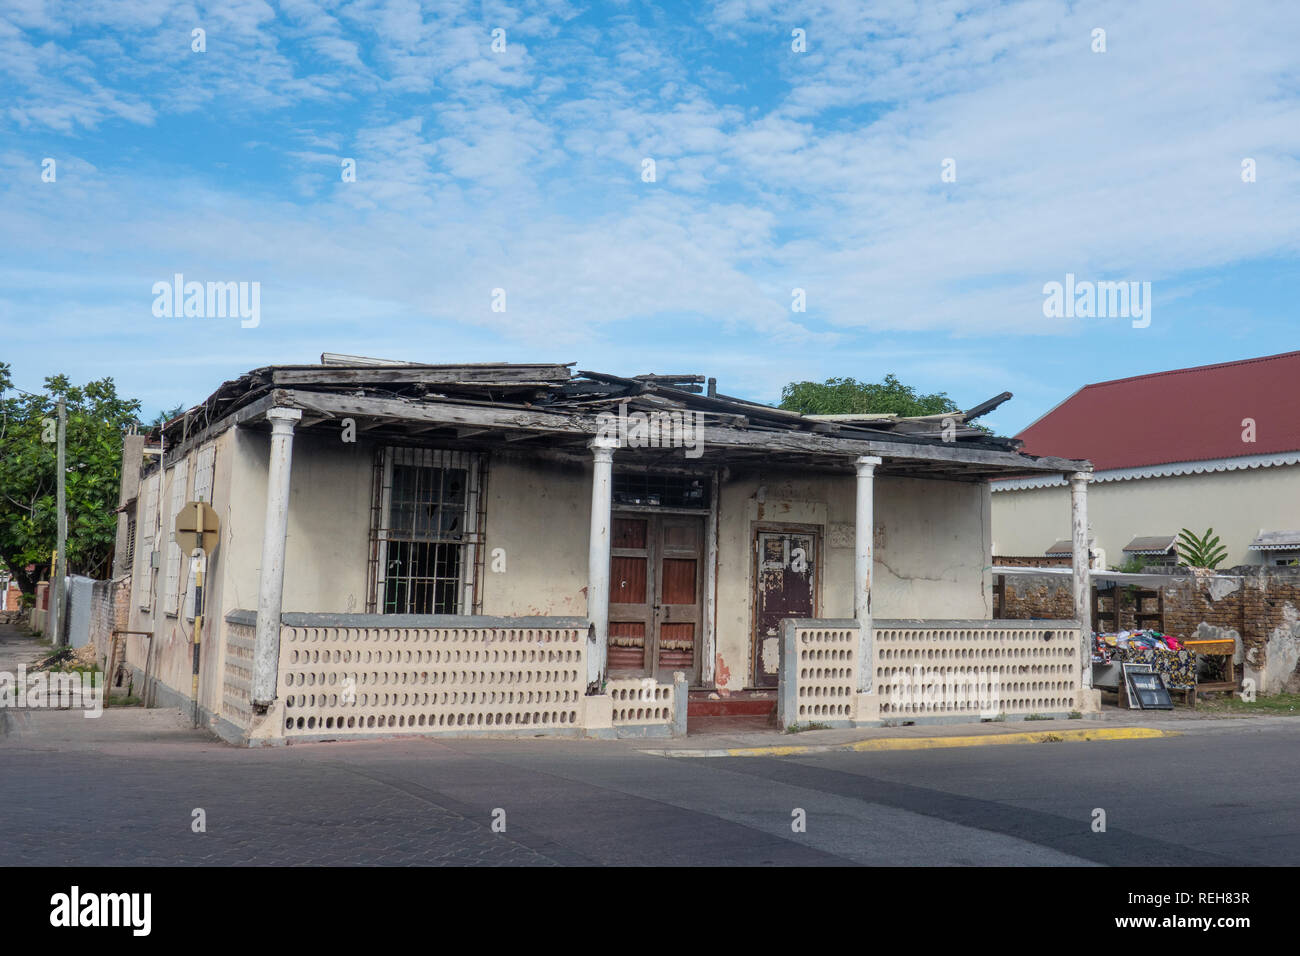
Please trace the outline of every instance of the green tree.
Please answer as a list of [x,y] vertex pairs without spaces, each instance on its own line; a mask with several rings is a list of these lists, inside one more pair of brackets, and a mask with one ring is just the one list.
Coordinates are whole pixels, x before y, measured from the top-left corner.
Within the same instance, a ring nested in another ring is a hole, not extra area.
[[1203,535],[1199,536],[1184,528],[1180,532],[1177,544],[1177,550],[1184,565],[1196,568],[1216,569],[1227,556],[1227,549],[1221,545],[1219,536],[1214,535],[1212,527]]
[[943,392],[924,395],[918,394],[915,389],[902,383],[892,374],[887,374],[879,384],[862,383],[852,378],[830,378],[824,383],[807,381],[791,383],[782,388],[781,408],[799,413],[825,415],[840,414],[894,413],[902,417],[933,415],[960,411],[957,405]]
[[[25,593],[34,593],[36,582],[49,573],[57,538],[56,449],[50,424],[57,419],[57,398],[64,397],[66,406],[66,486],[68,522],[67,571],[94,577],[108,576],[116,532],[122,438],[127,427],[139,422],[140,403],[119,397],[111,377],[77,387],[64,375],[46,377],[44,394],[13,392],[10,366],[0,362],[0,557]],[[25,569],[35,564],[34,573]]]
[[182,404],[176,406],[171,409],[165,409],[159,412],[152,421],[149,426],[150,429],[155,430],[159,429],[168,422],[186,412],[186,406]]

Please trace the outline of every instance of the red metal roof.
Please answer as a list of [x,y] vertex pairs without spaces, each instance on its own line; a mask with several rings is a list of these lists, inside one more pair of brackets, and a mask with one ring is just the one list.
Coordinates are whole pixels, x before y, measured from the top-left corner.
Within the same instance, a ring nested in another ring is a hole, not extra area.
[[[1087,385],[1016,436],[1024,441],[1024,453],[1091,460],[1096,471],[1170,463],[1228,458],[1300,450],[1300,350],[1278,355],[1152,374]],[[1243,442],[1244,418],[1255,420],[1255,443]]]

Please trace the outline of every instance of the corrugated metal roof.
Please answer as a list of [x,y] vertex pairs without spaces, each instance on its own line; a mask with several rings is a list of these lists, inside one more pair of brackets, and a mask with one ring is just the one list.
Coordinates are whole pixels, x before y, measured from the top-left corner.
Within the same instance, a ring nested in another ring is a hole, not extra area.
[[[1253,359],[1164,372],[1087,385],[1019,434],[1026,453],[1091,460],[1097,470],[1285,452],[1300,449],[1300,355],[1300,351]],[[1254,421],[1254,442],[1243,441],[1246,418]]]

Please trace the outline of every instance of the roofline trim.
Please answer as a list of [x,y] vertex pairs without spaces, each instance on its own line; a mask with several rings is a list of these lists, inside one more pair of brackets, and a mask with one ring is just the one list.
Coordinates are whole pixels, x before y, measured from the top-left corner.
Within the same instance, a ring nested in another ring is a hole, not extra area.
[[[1119,481],[1273,467],[1300,464],[1300,450],[1289,452],[1140,466],[1130,468],[1099,470],[1092,474],[1092,482]],[[990,480],[993,492],[1015,491],[1065,485],[1067,481],[1063,477],[1043,476],[1024,478]]]

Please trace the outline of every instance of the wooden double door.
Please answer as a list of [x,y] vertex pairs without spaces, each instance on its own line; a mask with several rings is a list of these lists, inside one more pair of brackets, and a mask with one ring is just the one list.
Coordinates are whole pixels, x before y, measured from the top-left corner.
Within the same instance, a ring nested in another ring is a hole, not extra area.
[[704,516],[615,511],[612,516],[608,667],[610,678],[650,676],[671,683],[673,671],[684,671],[691,686],[699,683],[703,617],[702,598],[704,575]]

